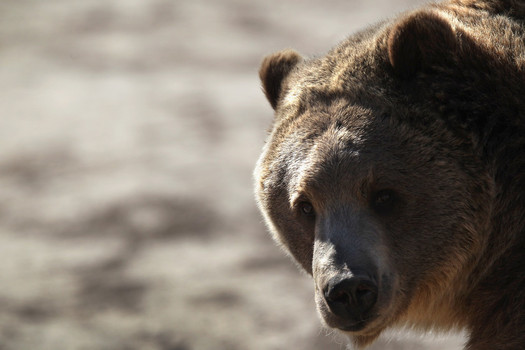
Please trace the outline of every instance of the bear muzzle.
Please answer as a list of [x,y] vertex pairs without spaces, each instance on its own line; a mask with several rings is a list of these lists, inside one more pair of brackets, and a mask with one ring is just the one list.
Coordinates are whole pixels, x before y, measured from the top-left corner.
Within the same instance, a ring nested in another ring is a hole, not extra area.
[[341,320],[335,327],[345,331],[359,331],[366,325],[370,312],[376,303],[378,292],[377,284],[371,279],[367,277],[349,277],[337,276],[328,281],[323,290],[323,297],[330,311]]
[[349,332],[356,332],[362,330],[367,326],[368,322],[375,318],[374,310],[378,297],[378,288],[375,281],[367,276],[354,276],[350,274],[342,274],[334,277],[328,280],[325,285],[319,288],[318,298],[318,304],[319,310],[327,326]]

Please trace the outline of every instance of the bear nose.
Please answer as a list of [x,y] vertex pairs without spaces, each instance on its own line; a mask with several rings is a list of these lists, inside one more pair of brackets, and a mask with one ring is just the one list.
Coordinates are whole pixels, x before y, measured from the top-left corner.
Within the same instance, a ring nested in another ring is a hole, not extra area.
[[[361,322],[365,321],[367,314],[373,307],[376,304],[378,292],[377,284],[368,277],[335,277],[328,281],[328,282],[323,290],[325,299],[332,313],[346,321],[349,326],[348,328],[352,328]],[[347,331],[352,329],[343,329]]]

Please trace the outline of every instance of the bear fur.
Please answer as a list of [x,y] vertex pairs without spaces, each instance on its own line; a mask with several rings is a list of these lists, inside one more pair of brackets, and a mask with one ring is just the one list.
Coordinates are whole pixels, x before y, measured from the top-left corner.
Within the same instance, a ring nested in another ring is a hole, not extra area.
[[273,127],[255,170],[257,201],[274,238],[314,280],[317,309],[324,323],[345,333],[358,348],[372,343],[387,327],[406,326],[422,330],[464,329],[468,335],[465,350],[525,349],[525,2],[520,0],[452,0],[427,6],[373,26],[350,37],[323,57],[307,60],[291,49],[265,57],[259,72],[265,94],[275,112]]

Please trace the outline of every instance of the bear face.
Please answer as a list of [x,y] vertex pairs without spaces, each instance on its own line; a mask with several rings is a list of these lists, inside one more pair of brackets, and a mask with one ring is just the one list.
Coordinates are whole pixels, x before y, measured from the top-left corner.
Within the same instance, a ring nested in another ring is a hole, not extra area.
[[[447,142],[448,135],[428,135],[396,121],[395,110],[377,112],[374,108],[357,105],[351,97],[324,98],[297,116],[292,127],[288,126],[282,135],[273,134],[281,141],[261,157],[258,173],[259,182],[258,197],[278,240],[285,246],[304,269],[314,276],[317,307],[327,325],[355,333],[357,342],[365,343],[377,336],[381,330],[412,308],[419,309],[418,302],[426,303],[429,293],[436,300],[446,298],[454,283],[475,260],[483,246],[488,208],[476,203],[490,203],[489,184],[479,179],[483,168],[479,160],[469,154],[452,149]],[[371,281],[372,305],[364,312],[350,316],[332,311],[335,307],[326,301],[325,292],[332,280],[358,278]],[[445,312],[443,303],[439,302],[434,306],[441,312]]]
[[[483,23],[479,30],[499,30],[501,23],[491,23],[495,28],[487,28],[488,11],[468,7],[474,2],[457,1],[410,13],[393,22],[384,22],[350,38],[322,58],[307,61],[291,49],[267,57],[261,66],[260,75],[266,96],[276,113],[273,128],[256,168],[256,194],[259,206],[274,237],[305,271],[311,274],[315,283],[315,299],[320,316],[326,325],[344,331],[359,346],[368,345],[388,326],[404,324],[423,329],[448,329],[457,326],[473,329],[476,322],[471,302],[477,282],[484,279],[498,255],[492,247],[501,238],[495,238],[493,221],[498,201],[494,154],[501,151],[496,135],[511,124],[523,130],[523,110],[516,93],[506,91],[501,80],[518,79],[514,87],[523,92],[525,76],[516,63],[503,63],[490,46],[471,35],[473,23]],[[524,35],[522,27],[512,35]],[[525,150],[522,138],[517,149]],[[495,70],[492,76],[485,75],[486,70]],[[508,42],[499,43],[514,50]]]

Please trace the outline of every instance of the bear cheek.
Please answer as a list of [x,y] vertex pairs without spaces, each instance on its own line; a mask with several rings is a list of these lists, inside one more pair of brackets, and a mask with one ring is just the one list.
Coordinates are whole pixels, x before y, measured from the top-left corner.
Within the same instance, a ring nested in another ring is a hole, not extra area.
[[299,226],[301,225],[292,224],[288,221],[287,225],[281,228],[280,233],[280,237],[281,241],[292,256],[308,274],[312,275],[313,240],[313,235],[306,232]]
[[442,208],[434,203],[428,202],[420,205],[423,211],[414,213],[412,217],[407,218],[403,223],[391,228],[388,244],[391,248],[393,262],[400,278],[401,287],[411,294],[423,287],[432,288],[436,292],[450,282],[458,272],[461,267],[459,262],[462,261],[461,247],[465,246],[464,239],[467,233],[461,230],[461,218],[452,212],[458,212],[461,208]]
[[313,232],[309,232],[296,219],[290,208],[287,198],[283,191],[275,191],[280,193],[264,196],[268,199],[263,205],[263,210],[267,222],[269,226],[275,241],[282,245],[286,252],[291,255],[298,264],[308,273],[312,275],[312,262],[314,237]]

